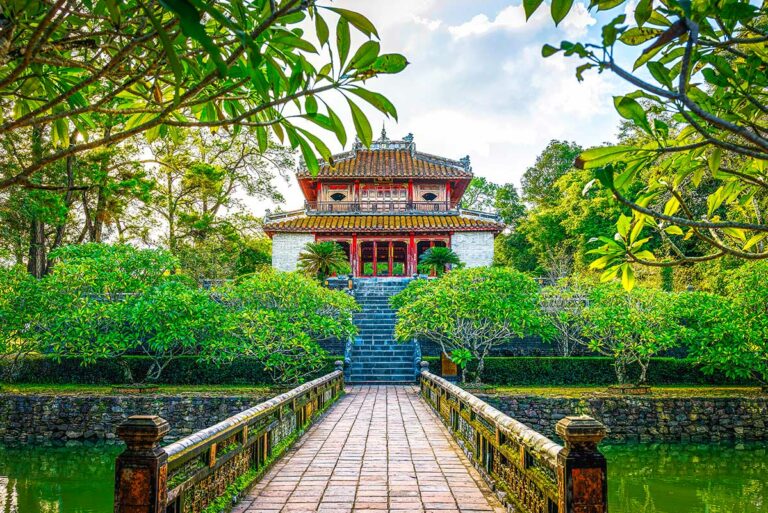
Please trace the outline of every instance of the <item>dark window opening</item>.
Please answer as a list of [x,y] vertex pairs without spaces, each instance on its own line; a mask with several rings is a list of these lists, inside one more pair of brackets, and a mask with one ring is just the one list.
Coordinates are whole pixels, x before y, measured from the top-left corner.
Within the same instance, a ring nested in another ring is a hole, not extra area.
[[431,193],[426,193],[422,195],[422,198],[427,201],[432,201],[436,199],[437,197],[437,195],[433,193],[429,192]]
[[335,193],[330,196],[334,201],[341,201],[345,199],[346,197],[346,195],[342,193]]

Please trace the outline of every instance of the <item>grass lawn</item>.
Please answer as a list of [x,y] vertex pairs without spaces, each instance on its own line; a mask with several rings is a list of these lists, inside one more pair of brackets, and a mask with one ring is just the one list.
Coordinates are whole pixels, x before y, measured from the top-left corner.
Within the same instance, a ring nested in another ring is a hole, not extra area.
[[718,386],[667,386],[652,386],[652,391],[650,395],[631,396],[608,391],[607,387],[599,386],[576,387],[572,386],[528,387],[508,387],[504,386],[490,387],[482,393],[491,393],[509,395],[555,397],[574,398],[607,397],[626,397],[683,398],[693,397],[712,398],[747,397],[768,397],[768,393],[762,392],[760,387]]
[[[250,386],[244,385],[158,385],[158,392],[136,394],[140,395],[194,396],[271,396],[282,391],[273,387],[257,385]],[[2,384],[0,388],[0,394],[43,395],[132,395],[114,392],[111,385],[49,384]]]

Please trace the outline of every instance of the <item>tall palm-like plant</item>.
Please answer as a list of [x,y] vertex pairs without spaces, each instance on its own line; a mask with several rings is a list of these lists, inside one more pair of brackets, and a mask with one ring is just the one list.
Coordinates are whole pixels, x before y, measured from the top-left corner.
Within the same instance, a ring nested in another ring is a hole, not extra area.
[[420,266],[424,266],[432,271],[438,276],[442,276],[447,265],[461,265],[461,261],[459,257],[452,249],[445,247],[433,247],[424,252],[420,258]]
[[340,245],[334,242],[328,241],[326,242],[308,243],[298,258],[298,265],[301,270],[306,273],[314,276],[321,281],[334,274],[343,274],[349,272],[350,268],[348,259],[344,250]]

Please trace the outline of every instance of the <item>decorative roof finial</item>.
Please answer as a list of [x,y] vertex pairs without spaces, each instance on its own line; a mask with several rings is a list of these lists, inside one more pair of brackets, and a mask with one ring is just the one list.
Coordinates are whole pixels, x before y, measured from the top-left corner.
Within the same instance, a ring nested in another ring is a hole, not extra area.
[[411,143],[413,143],[414,139],[414,137],[412,133],[408,133],[404,138],[403,136],[403,141],[410,144]]
[[470,159],[469,155],[467,155],[459,160],[463,166],[465,170],[470,171],[471,168],[470,163]]
[[382,122],[382,127],[380,141],[388,141],[388,139],[386,131],[384,122]]

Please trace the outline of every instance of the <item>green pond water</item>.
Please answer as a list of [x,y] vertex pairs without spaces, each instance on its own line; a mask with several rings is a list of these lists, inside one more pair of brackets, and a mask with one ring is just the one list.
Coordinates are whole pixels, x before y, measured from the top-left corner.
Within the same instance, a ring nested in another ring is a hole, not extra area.
[[[609,510],[613,513],[768,513],[768,444],[752,444],[735,446],[678,444],[674,445],[631,444],[604,446],[603,450],[609,460]],[[0,513],[108,513],[112,512],[114,459],[122,449],[119,445],[93,444],[79,444],[59,447],[24,446],[0,447]]]

